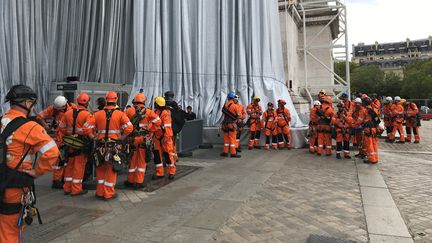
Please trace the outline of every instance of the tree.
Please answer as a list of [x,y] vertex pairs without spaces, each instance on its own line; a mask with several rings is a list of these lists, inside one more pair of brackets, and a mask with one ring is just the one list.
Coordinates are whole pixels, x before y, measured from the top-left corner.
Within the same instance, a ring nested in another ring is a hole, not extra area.
[[384,78],[383,85],[380,89],[382,93],[380,94],[387,96],[392,96],[392,97],[401,95],[402,84],[402,78],[393,72],[389,72],[391,73],[386,73]]
[[[334,72],[338,75],[345,80],[346,80],[346,69],[345,62],[343,61],[337,61],[335,62],[334,63]],[[357,67],[357,65],[351,62],[349,62],[349,66],[350,72],[351,74],[356,67]]]
[[382,89],[384,85],[384,77],[385,73],[376,66],[370,65],[372,66],[363,66],[355,68],[351,74],[351,88],[353,92],[358,92],[370,94],[375,93],[379,95],[385,95]]
[[421,60],[423,61],[418,61],[414,63],[407,65],[404,70],[404,79],[403,79],[401,92],[402,96],[411,99],[428,99],[432,97],[432,60]]

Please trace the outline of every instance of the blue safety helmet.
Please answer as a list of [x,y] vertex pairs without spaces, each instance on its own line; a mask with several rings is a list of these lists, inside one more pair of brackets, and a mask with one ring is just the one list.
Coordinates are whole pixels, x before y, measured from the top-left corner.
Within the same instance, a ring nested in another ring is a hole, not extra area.
[[235,93],[233,92],[229,92],[227,96],[228,99],[234,99],[235,95]]

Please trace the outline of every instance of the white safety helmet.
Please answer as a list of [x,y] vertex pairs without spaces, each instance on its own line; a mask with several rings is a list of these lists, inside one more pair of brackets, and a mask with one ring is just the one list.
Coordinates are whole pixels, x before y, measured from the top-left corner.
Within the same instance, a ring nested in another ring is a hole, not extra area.
[[317,100],[316,99],[313,103],[314,106],[320,106],[321,104],[321,102]]
[[67,99],[63,96],[57,96],[54,101],[53,104],[55,109],[60,110],[64,109],[65,108],[67,103]]
[[399,101],[397,102],[401,101],[401,97],[397,96],[394,98],[394,101]]
[[353,101],[356,103],[362,103],[362,102],[361,98],[357,98]]
[[393,98],[389,96],[387,97],[386,98],[387,103],[388,102],[392,102],[393,100]]

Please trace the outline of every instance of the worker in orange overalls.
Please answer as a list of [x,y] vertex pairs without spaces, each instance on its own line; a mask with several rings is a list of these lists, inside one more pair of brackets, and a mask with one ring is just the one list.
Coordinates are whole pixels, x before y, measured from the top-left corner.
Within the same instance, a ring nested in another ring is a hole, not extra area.
[[353,112],[355,105],[355,103],[354,102],[349,100],[348,98],[348,94],[344,93],[341,95],[341,99],[344,105],[345,109],[346,112],[351,113]]
[[253,101],[252,103],[248,105],[246,110],[248,115],[249,115],[248,124],[250,129],[249,134],[249,140],[248,149],[250,150],[254,148],[259,149],[260,149],[259,143],[261,132],[261,121],[262,109],[260,105],[259,104],[260,100],[260,96],[255,96],[253,97]]
[[224,133],[224,144],[223,151],[220,155],[227,158],[230,153],[231,157],[235,158],[239,158],[241,157],[236,151],[237,144],[236,139],[237,127],[238,121],[242,114],[241,113],[240,107],[236,104],[235,99],[235,95],[233,92],[229,92],[227,97],[227,101],[224,105],[222,111],[224,117],[221,125],[221,129]]
[[241,152],[241,146],[240,142],[241,134],[245,125],[245,120],[247,116],[246,110],[245,110],[244,106],[240,103],[239,102],[239,98],[241,98],[237,95],[234,96],[234,101],[241,113],[238,119],[237,126],[236,137],[236,141],[237,145],[236,150],[237,152]]
[[391,133],[389,135],[389,142],[394,143],[395,139],[396,132],[399,132],[400,136],[399,141],[396,143],[405,143],[405,138],[403,129],[404,115],[404,110],[403,105],[399,96],[394,97],[394,105],[391,107],[393,108],[391,112],[392,116],[392,123],[393,129]]
[[[322,102],[320,103],[324,103],[321,101],[325,100],[329,100],[330,99],[331,101],[331,97],[327,95],[325,90],[323,88],[321,91],[320,89],[318,96],[318,100]],[[333,104],[331,102],[330,106],[333,108]]]
[[351,157],[349,151],[350,142],[351,136],[351,128],[353,121],[351,115],[347,110],[345,105],[343,101],[340,101],[337,106],[338,110],[332,119],[332,124],[334,125],[336,133],[336,158],[341,160],[341,153],[343,149],[344,158],[350,159]]
[[364,109],[361,98],[357,97],[354,101],[355,105],[353,110],[351,114],[352,120],[353,118],[352,131],[352,143],[354,147],[358,147],[359,148],[359,152],[356,156],[356,157],[360,157],[364,156],[364,154],[361,149],[363,132],[363,128],[362,125],[364,121],[359,118],[362,111]]
[[277,127],[276,120],[276,112],[275,112],[273,103],[269,102],[267,105],[267,109],[264,113],[262,118],[262,122],[261,126],[263,127],[265,136],[265,149],[268,150],[270,149],[270,138],[272,139],[272,143],[271,148],[273,149],[277,149],[277,136],[276,125]]
[[90,152],[89,147],[91,146],[90,141],[94,139],[94,124],[90,125],[87,121],[91,121],[93,118],[91,113],[87,110],[90,100],[88,93],[81,93],[77,98],[77,107],[66,112],[59,125],[60,130],[64,136],[73,136],[82,139],[82,141],[88,141],[88,146],[84,146],[83,148],[78,148],[68,147],[66,144],[68,161],[65,168],[64,183],[63,189],[65,195],[77,196],[85,194],[89,191],[83,189],[82,184],[86,165]]
[[366,97],[363,102],[365,109],[362,110],[359,118],[364,121],[363,125],[363,143],[362,147],[365,148],[366,154],[366,158],[363,163],[370,163],[374,164],[378,162],[378,143],[377,136],[384,130],[379,127],[380,121],[378,111],[372,103],[372,99],[370,97]]
[[172,119],[170,111],[166,107],[166,100],[162,97],[157,97],[154,103],[155,109],[155,113],[159,116],[161,120],[161,124],[155,132],[154,137],[154,158],[156,170],[156,175],[153,175],[153,179],[164,178],[165,173],[164,170],[164,161],[167,167],[167,171],[169,175],[169,180],[174,179],[176,172],[176,168],[174,154],[173,136],[172,123]]
[[129,149],[132,154],[129,165],[127,180],[124,182],[125,186],[137,189],[144,187],[144,181],[147,163],[150,156],[146,153],[151,153],[150,147],[152,140],[153,133],[161,126],[161,120],[155,112],[149,108],[145,107],[146,96],[142,93],[135,94],[133,101],[133,107],[127,109],[125,112],[131,121],[134,128],[134,130],[129,136]]
[[377,94],[376,93],[372,93],[374,94],[371,94],[370,98],[372,99],[372,107],[378,111],[378,115],[380,115],[381,111],[381,105],[382,107],[381,101],[377,98]]
[[406,119],[406,125],[407,141],[411,143],[412,137],[412,133],[414,133],[414,143],[419,143],[420,141],[419,129],[420,125],[420,121],[418,117],[419,110],[417,106],[414,102],[406,101],[405,104],[404,108],[406,116],[405,121]]
[[[26,217],[32,218],[30,211],[38,211],[35,206],[36,200],[34,186],[34,179],[43,175],[51,170],[59,155],[59,151],[54,140],[50,137],[42,126],[35,122],[28,120],[29,115],[35,107],[37,99],[37,95],[30,87],[23,85],[15,85],[10,89],[5,98],[6,101],[10,103],[10,109],[1,118],[0,124],[1,142],[6,145],[1,155],[0,172],[0,242],[5,243],[14,242],[22,242],[22,234],[24,222],[27,222]],[[33,164],[31,156],[39,152],[38,160]]]
[[103,110],[97,111],[94,115],[94,119],[91,119],[88,123],[95,126],[97,133],[96,165],[96,177],[97,181],[95,198],[108,200],[116,198],[115,187],[118,172],[122,169],[124,161],[122,162],[119,153],[123,149],[122,144],[126,137],[133,131],[133,127],[129,119],[125,113],[117,109],[117,102],[118,98],[117,93],[113,91],[108,91],[105,97],[106,101],[106,105]]
[[279,149],[282,149],[286,147],[287,149],[291,149],[292,148],[291,141],[290,128],[291,116],[289,110],[285,107],[286,103],[284,100],[280,99],[279,101],[278,99],[278,107],[276,110],[277,119],[276,117],[277,126],[276,131],[278,138],[278,145]]
[[320,101],[322,104],[318,110],[317,109],[317,114],[319,117],[317,128],[318,138],[318,143],[317,156],[321,156],[323,150],[325,145],[325,151],[327,156],[331,156],[332,143],[331,134],[331,120],[334,115],[334,110],[332,107],[332,99],[328,96],[323,96]]
[[389,141],[389,136],[393,129],[392,124],[392,116],[393,104],[394,106],[392,97],[388,96],[390,97],[386,97],[385,104],[382,111],[384,120],[384,124],[387,136],[386,141]]
[[310,144],[309,151],[311,153],[315,153],[317,150],[317,144],[318,146],[317,137],[318,139],[317,129],[319,118],[317,112],[320,108],[321,106],[321,102],[317,100],[316,99],[313,103],[313,107],[310,110],[310,114],[309,133],[310,137],[309,138],[309,146]]
[[[54,101],[52,105],[37,114],[37,118],[47,131],[55,130],[55,140],[58,147],[60,148],[62,143],[62,134],[58,126],[62,118],[67,111],[71,109],[76,107],[76,105],[72,103],[69,104],[67,100],[64,96],[57,96]],[[52,180],[52,188],[57,189],[63,189],[63,184],[64,168],[67,162],[63,159],[59,158],[56,163],[53,167]],[[53,119],[49,126],[45,120],[46,119]]]

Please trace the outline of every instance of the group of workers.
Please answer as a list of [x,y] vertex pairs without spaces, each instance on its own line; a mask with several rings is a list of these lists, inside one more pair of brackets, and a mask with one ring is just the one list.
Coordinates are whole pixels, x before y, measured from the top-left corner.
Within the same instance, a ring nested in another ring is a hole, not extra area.
[[239,102],[239,96],[232,92],[227,94],[227,101],[224,105],[222,111],[224,117],[221,126],[221,128],[224,133],[224,144],[223,151],[220,155],[224,157],[232,157],[237,158],[242,157],[237,153],[241,151],[240,138],[242,131],[245,126],[249,126],[249,136],[248,149],[251,150],[255,148],[261,149],[259,141],[261,136],[261,128],[265,136],[265,149],[292,149],[291,143],[290,128],[291,116],[289,110],[285,107],[286,103],[282,98],[277,101],[277,107],[271,102],[267,103],[267,108],[264,112],[259,103],[260,101],[260,96],[253,96],[252,101],[246,108]]
[[[412,142],[412,133],[414,133],[414,143],[420,143],[419,129],[420,125],[419,116],[419,111],[415,103],[404,100],[397,96],[393,99],[392,97],[386,97],[384,106],[381,108],[381,103],[376,94],[369,95],[363,94],[357,94],[353,101],[349,100],[347,94],[342,94],[335,110],[332,99],[326,94],[325,90],[321,90],[318,96],[318,100],[314,101],[313,106],[310,111],[310,145],[309,149],[311,153],[316,153],[319,157],[324,151],[327,156],[331,156],[332,144],[332,138],[336,139],[336,158],[341,159],[343,154],[344,158],[351,158],[349,150],[351,144],[359,149],[359,153],[355,156],[363,158],[365,163],[370,163],[374,164],[378,162],[378,146],[377,137],[383,133],[384,129],[381,125],[381,118],[384,118],[384,124],[387,135],[386,142],[395,142],[396,137],[396,133],[399,133],[399,139],[398,143]],[[406,124],[407,139],[404,134],[403,124]]]
[[[36,106],[37,95],[30,87],[23,85],[14,85],[5,98],[10,104],[10,109],[1,118],[0,153],[0,242],[19,242],[24,223],[30,224],[34,216],[40,218],[35,203],[34,178],[53,170],[53,188],[62,188],[65,195],[78,196],[87,193],[82,184],[86,166],[91,161],[96,165],[96,181],[97,181],[95,197],[99,199],[110,200],[117,197],[115,186],[118,172],[128,163],[128,174],[124,186],[136,189],[144,187],[144,180],[147,164],[152,156],[155,163],[155,171],[151,179],[157,180],[165,177],[165,167],[170,180],[175,178],[177,157],[174,138],[172,111],[177,104],[171,91],[165,93],[165,97],[156,97],[153,110],[145,105],[146,97],[143,93],[137,93],[133,100],[133,106],[123,112],[117,105],[117,93],[113,91],[107,92],[104,106],[99,105],[99,111],[89,111],[90,96],[86,93],[79,94],[74,105],[62,96],[58,96],[52,105],[37,114],[37,119],[29,119]],[[35,164],[31,160],[38,151],[39,155]],[[55,131],[54,139],[49,135],[49,131]],[[53,121],[48,124],[48,119]]]

